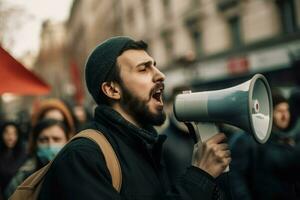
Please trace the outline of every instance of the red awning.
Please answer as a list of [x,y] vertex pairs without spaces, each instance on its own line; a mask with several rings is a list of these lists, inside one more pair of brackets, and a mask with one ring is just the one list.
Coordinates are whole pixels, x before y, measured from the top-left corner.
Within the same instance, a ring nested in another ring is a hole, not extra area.
[[0,46],[0,95],[4,93],[12,93],[18,95],[42,95],[46,94],[50,92],[50,86],[48,85],[32,72],[27,69],[19,62],[15,59],[6,51]]

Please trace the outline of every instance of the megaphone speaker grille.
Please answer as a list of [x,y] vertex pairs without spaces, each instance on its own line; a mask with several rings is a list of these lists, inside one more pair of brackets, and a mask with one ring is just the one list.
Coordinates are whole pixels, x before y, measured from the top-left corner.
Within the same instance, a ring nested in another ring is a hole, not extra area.
[[273,115],[272,110],[272,103],[271,92],[269,86],[265,77],[259,74],[253,77],[251,81],[249,93],[249,110],[250,117],[249,115],[252,131],[254,134],[256,140],[261,143],[265,143],[268,139],[270,135],[272,126]]

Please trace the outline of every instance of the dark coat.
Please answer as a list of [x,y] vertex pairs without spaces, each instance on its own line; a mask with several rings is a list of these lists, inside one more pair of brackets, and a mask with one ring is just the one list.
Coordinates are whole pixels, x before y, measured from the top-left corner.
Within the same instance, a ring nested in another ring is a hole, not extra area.
[[7,150],[3,152],[0,152],[0,187],[2,191],[2,193],[0,190],[0,196],[2,196],[9,183],[13,177],[17,172],[19,168],[25,160],[26,156],[24,148],[22,152],[21,150],[20,153],[14,154],[16,153],[11,150]]
[[173,183],[184,173],[187,167],[191,164],[192,160],[193,148],[195,143],[190,134],[189,133],[179,128],[175,123],[173,118],[170,118],[168,127],[162,131],[161,135],[165,135],[168,137],[164,143],[163,148],[163,157],[165,161],[165,165],[170,179]]
[[213,178],[198,168],[193,167],[189,167],[184,175],[173,188],[170,187],[168,179],[164,170],[164,166],[160,155],[164,137],[159,137],[153,128],[149,127],[144,129],[137,128],[125,120],[116,112],[109,107],[101,106],[96,109],[95,121],[90,127],[101,131],[105,135],[112,145],[120,162],[122,171],[122,186],[120,194],[113,188],[110,174],[105,164],[104,157],[96,143],[84,138],[77,139],[66,146],[58,155],[48,173],[42,186],[39,200],[57,199],[70,199],[74,200],[85,199],[93,200],[106,199],[139,199],[144,200],[175,199],[196,200],[209,199],[218,199],[218,195],[216,185]]
[[239,134],[231,144],[232,159],[231,168],[231,180],[234,199],[281,200],[287,199],[292,200],[300,199],[298,188],[297,190],[297,183],[300,179],[299,171],[300,167],[300,144],[298,144],[294,147],[284,143],[274,131],[266,144],[257,144],[249,134]]

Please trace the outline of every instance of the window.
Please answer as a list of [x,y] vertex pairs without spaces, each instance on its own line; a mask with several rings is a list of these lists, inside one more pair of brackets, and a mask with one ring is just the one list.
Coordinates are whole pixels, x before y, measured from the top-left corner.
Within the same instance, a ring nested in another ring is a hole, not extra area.
[[167,54],[168,57],[172,57],[173,55],[173,34],[172,32],[168,30],[169,31],[166,31],[162,32],[162,36],[166,50]]
[[233,17],[229,19],[229,23],[231,31],[232,39],[232,46],[233,48],[237,48],[237,47],[241,46],[242,42],[241,38],[240,25],[240,19],[236,16],[237,17]]
[[171,13],[170,4],[171,4],[170,0],[162,0],[163,5],[163,9],[165,16],[166,19],[170,19],[171,17]]
[[193,42],[194,48],[194,52],[196,52],[197,57],[201,56],[202,52],[203,54],[202,38],[201,31],[200,33],[199,23],[197,19],[191,19],[186,22],[186,24],[187,28]]
[[134,9],[135,8],[131,7],[127,10],[127,18],[128,22],[131,27],[134,25],[135,18],[134,13],[135,15],[134,10]]
[[198,8],[196,7],[200,6],[200,0],[192,0],[191,4],[193,8]]
[[142,3],[144,17],[146,22],[150,21],[149,20],[150,15],[151,13],[150,14],[149,0],[143,0]]
[[218,0],[218,2],[217,6],[220,11],[224,11],[231,8],[236,7],[238,2],[236,1],[238,0]]
[[284,34],[285,33],[291,33],[296,31],[296,23],[295,12],[294,8],[295,8],[293,0],[278,0],[276,1],[280,14],[281,21],[282,25]]

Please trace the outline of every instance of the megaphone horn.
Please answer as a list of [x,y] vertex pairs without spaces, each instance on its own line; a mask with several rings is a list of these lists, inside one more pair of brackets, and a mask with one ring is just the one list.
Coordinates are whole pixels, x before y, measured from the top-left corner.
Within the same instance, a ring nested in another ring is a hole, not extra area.
[[[218,122],[230,124],[240,128],[253,135],[256,141],[260,143],[265,143],[268,139],[271,133],[273,114],[273,110],[271,92],[269,85],[265,77],[260,74],[256,74],[253,78],[239,85],[232,87],[220,90],[200,92],[180,94],[176,96],[173,109],[176,117],[179,121],[186,122]],[[204,131],[200,131],[201,138],[204,139],[201,135]]]

